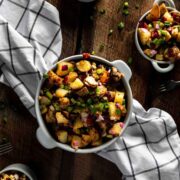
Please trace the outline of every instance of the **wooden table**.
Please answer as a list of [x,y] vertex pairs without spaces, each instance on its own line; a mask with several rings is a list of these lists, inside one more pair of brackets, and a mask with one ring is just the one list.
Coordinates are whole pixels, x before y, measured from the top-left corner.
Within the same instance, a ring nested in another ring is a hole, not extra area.
[[[158,89],[160,83],[164,80],[171,79],[180,80],[180,63],[177,64],[173,71],[167,74],[160,74],[155,71],[150,63],[142,58],[136,49],[134,42],[134,31],[139,18],[146,11],[152,7],[153,0],[146,1],[142,0],[129,0],[129,9],[130,15],[126,17],[122,14],[123,1],[117,0],[101,0],[88,4],[83,4],[76,1],[78,0],[48,0],[59,9],[62,27],[63,41],[62,58],[82,52],[90,52],[95,51],[96,55],[104,57],[109,60],[122,59],[127,62],[129,57],[133,57],[133,62],[130,66],[132,70],[133,74],[131,85],[134,97],[147,109],[151,107],[155,107],[160,108],[170,113],[176,121],[179,133],[180,131],[180,91],[177,89],[166,94],[158,95],[154,91]],[[5,115],[7,118],[7,125],[0,125],[0,132],[8,135],[13,144],[14,150],[10,153],[0,157],[0,169],[12,163],[20,162],[25,163],[31,167],[37,175],[39,180],[96,180],[101,179],[105,180],[114,179],[121,179],[121,173],[113,164],[94,154],[82,155],[76,155],[58,149],[50,150],[44,149],[38,142],[35,135],[38,125],[36,121],[24,107],[10,88],[0,84],[0,100],[6,102],[6,108],[0,111],[0,117],[1,123]],[[117,24],[121,21],[125,22],[125,28],[120,32],[117,28]],[[174,0],[178,9],[180,9],[180,0]],[[114,30],[111,36],[108,35],[110,29]],[[105,9],[105,14],[102,14],[98,11]],[[104,44],[104,48],[100,50],[101,44]],[[135,8],[136,5],[140,5],[138,9]]]

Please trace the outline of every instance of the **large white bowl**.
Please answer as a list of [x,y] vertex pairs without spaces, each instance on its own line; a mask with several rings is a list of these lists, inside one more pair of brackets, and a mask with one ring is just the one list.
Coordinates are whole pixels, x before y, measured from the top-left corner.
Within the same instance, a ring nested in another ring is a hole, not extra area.
[[[45,148],[49,149],[56,148],[54,147],[60,148],[64,150],[76,153],[93,153],[101,150],[107,147],[116,141],[118,137],[114,138],[111,140],[97,147],[80,149],[76,150],[74,149],[69,145],[58,142],[53,138],[49,132],[41,115],[39,104],[39,100],[38,99],[42,84],[43,84],[44,80],[45,79],[42,79],[38,87],[36,95],[35,106],[38,123],[39,123],[39,127],[36,134],[39,141]],[[90,60],[92,60],[96,62],[99,62],[108,66],[113,66],[117,68],[120,72],[124,73],[125,77],[122,79],[126,91],[128,103],[127,101],[128,108],[127,106],[127,114],[125,120],[125,125],[122,131],[121,135],[123,134],[129,122],[132,112],[132,94],[131,89],[129,83],[132,73],[130,69],[127,65],[126,63],[121,60],[115,60],[114,62],[110,62],[103,58],[96,56],[92,56],[91,54]],[[61,62],[64,61],[76,61],[81,60],[83,59],[83,55],[75,55],[61,60]],[[56,65],[52,68],[53,70],[56,66]]]

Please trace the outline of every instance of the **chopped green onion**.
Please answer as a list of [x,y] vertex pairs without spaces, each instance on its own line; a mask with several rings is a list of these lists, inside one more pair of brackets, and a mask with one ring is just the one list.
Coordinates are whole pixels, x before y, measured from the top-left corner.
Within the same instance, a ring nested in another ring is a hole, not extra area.
[[64,85],[62,83],[60,87],[62,89],[64,89]]
[[167,21],[165,22],[164,23],[165,26],[170,26],[171,24],[171,23]]
[[70,112],[74,109],[73,108],[69,106],[68,108],[67,106],[67,111]]
[[123,7],[126,8],[130,7],[129,6],[129,4],[126,0],[126,3],[125,1]]
[[119,115],[121,114],[121,110],[120,109],[116,109],[116,114]]
[[153,27],[151,23],[149,25],[148,23],[148,28],[151,29]]
[[53,107],[54,107],[56,111],[60,111],[60,105],[57,103],[53,103]]
[[132,57],[129,57],[127,62],[130,66],[131,65],[133,61]]
[[51,100],[53,97],[52,93],[50,91],[46,91],[46,96]]
[[71,101],[74,105],[76,102],[77,101],[73,98],[71,98]]
[[90,105],[93,103],[92,99],[90,97],[87,101],[87,104]]
[[122,105],[126,105],[126,102],[124,98],[122,104]]
[[125,16],[129,15],[129,12],[126,8],[125,10],[124,8],[123,13]]
[[95,55],[95,51],[92,51],[91,54],[94,55]]
[[73,72],[74,70],[73,66],[72,68],[71,66],[68,70],[70,71],[68,72]]
[[118,29],[121,30],[125,27],[125,26],[124,22],[120,22],[118,25]]
[[49,76],[46,72],[46,74],[43,74],[43,78],[45,79],[49,78]]

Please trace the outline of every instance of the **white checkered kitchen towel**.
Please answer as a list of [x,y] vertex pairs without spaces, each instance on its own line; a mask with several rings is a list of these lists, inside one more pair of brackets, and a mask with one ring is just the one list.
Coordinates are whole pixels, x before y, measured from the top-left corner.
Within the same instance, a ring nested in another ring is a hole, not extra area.
[[[62,42],[58,10],[45,1],[39,0],[0,0],[0,67],[2,72],[1,81],[12,87],[26,107],[35,117],[34,108],[34,99],[37,86],[40,79],[45,71],[56,62],[60,55]],[[130,124],[122,137],[114,144],[107,149],[97,154],[100,155],[116,164],[123,174],[126,180],[180,180],[180,141],[174,121],[170,115],[163,111],[153,108],[146,112],[140,104],[134,100],[133,107],[133,113]]]

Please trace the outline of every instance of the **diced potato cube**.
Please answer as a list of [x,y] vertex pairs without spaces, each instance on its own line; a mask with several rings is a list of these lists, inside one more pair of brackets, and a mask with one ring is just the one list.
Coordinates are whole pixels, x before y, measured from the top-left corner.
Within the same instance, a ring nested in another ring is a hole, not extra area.
[[158,4],[156,2],[153,6],[153,7],[150,12],[147,16],[146,19],[150,21],[154,20],[158,20],[156,19],[160,18],[160,9]]
[[57,112],[55,116],[56,116],[57,123],[59,124],[63,123],[61,124],[68,124],[69,122],[69,121],[61,112]]
[[67,143],[68,139],[68,135],[67,131],[61,130],[56,133],[58,140],[62,143]]
[[67,82],[70,83],[74,81],[75,81],[75,80],[78,76],[79,75],[75,72],[70,72],[67,76]]
[[49,79],[49,83],[52,85],[56,84],[57,85],[61,85],[63,81],[63,78],[60,77],[52,71],[49,71],[48,73]]
[[117,103],[121,104],[122,105],[124,98],[125,93],[123,92],[116,91],[114,102]]
[[80,96],[84,96],[88,94],[89,92],[88,88],[87,87],[83,87],[83,88],[77,91],[76,94]]
[[73,130],[75,130],[83,127],[83,123],[80,119],[76,119],[73,126]]
[[69,92],[69,91],[64,89],[58,88],[60,89],[57,89],[55,93],[57,95],[55,96],[61,98],[66,96]]
[[92,128],[89,130],[89,134],[91,138],[92,142],[94,142],[98,140],[99,140],[99,136],[98,132],[95,128]]
[[64,108],[70,105],[70,101],[69,98],[65,97],[61,98],[59,98],[60,106],[62,108]]
[[161,61],[165,58],[164,57],[163,54],[156,54],[156,55],[155,59]]
[[109,134],[113,135],[114,136],[119,136],[121,132],[122,129],[120,123],[115,123],[117,124],[114,124],[112,128],[109,130]]
[[76,80],[71,83],[70,84],[70,88],[74,90],[81,89],[84,85],[82,81],[78,78]]
[[88,72],[91,68],[91,63],[89,61],[85,60],[82,60],[77,63],[76,64],[77,69],[82,72]]
[[46,114],[45,118],[47,123],[52,123],[56,122],[56,119],[53,111],[49,109],[47,113]]
[[149,41],[151,37],[151,34],[147,29],[143,28],[138,28],[138,32],[140,40],[142,44],[142,45],[146,45]]
[[163,15],[168,11],[166,5],[163,3],[162,3],[159,8],[160,8],[160,15],[162,16]]
[[46,106],[51,104],[51,100],[45,96],[39,96],[39,101],[41,106],[42,105]]
[[80,147],[82,146],[82,138],[76,135],[73,135],[72,138],[71,144],[72,148],[76,149],[76,150]]
[[173,22],[173,18],[169,12],[165,12],[164,16],[163,14],[163,19],[165,19],[165,21],[173,23],[171,22]]
[[82,135],[82,147],[84,147],[91,143],[92,140],[90,135]]
[[109,102],[109,110],[110,120],[116,121],[120,119],[121,115],[121,113],[117,113],[117,111],[121,111],[115,106],[117,105],[113,102]]
[[84,81],[87,86],[94,88],[98,86],[98,83],[93,76],[90,76],[86,77]]
[[106,94],[107,90],[107,88],[106,87],[102,85],[103,86],[98,86],[96,90],[96,95],[99,96],[104,96]]
[[68,74],[71,70],[72,68],[73,70],[74,66],[72,63],[68,62],[59,62],[57,66],[57,72],[56,70],[57,75],[62,76],[64,76]]

